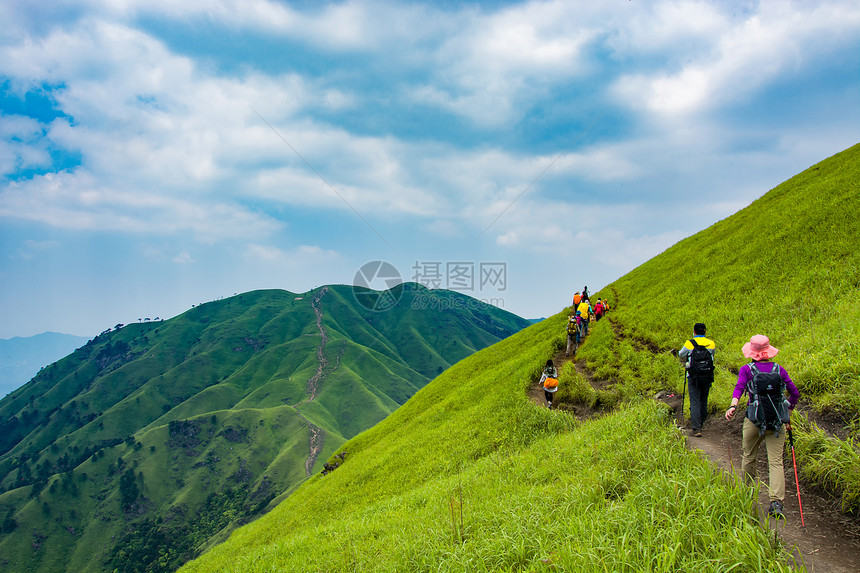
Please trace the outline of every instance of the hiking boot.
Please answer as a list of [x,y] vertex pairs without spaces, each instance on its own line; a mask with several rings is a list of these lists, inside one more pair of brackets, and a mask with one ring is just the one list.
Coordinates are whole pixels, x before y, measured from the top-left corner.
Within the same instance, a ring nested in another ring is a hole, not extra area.
[[549,401],[547,403],[549,409],[553,408],[552,407],[552,403],[553,402]]
[[690,435],[690,436],[695,437],[702,437],[702,433],[701,430],[691,430]]
[[784,518],[783,506],[782,501],[776,500],[771,502],[770,507],[768,512],[768,516],[771,516],[777,518]]

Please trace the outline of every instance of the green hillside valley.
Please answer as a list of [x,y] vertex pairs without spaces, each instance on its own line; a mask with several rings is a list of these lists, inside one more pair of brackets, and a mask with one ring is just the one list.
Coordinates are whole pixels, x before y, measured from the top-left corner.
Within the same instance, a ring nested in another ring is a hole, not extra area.
[[[857,246],[860,242],[860,146],[854,146],[779,185],[743,210],[686,239],[594,294],[610,299],[608,318],[596,323],[572,360],[563,361],[556,409],[530,398],[545,361],[561,354],[568,308],[452,365],[379,423],[325,453],[342,462],[334,471],[309,478],[262,518],[239,529],[180,570],[186,573],[297,571],[663,571],[857,571],[860,544],[850,534],[860,512],[860,454],[856,444],[860,414],[860,276]],[[669,403],[654,397],[683,394],[682,369],[675,354],[700,320],[717,344],[717,374],[704,436],[723,434],[740,449],[740,415],[730,423],[722,418],[743,359],[740,348],[753,334],[766,334],[780,351],[777,361],[787,369],[801,392],[801,402],[792,416],[801,489],[825,501],[840,520],[838,538],[819,539],[820,530],[797,535],[822,549],[798,550],[785,534],[799,521],[792,474],[789,480],[785,520],[767,520],[756,488],[744,484],[731,469],[724,470],[699,451]]]
[[323,287],[300,295],[280,290],[255,291],[204,304],[170,320],[144,321],[110,328],[65,358],[45,368],[28,383],[0,400],[0,571],[21,572],[173,571],[235,528],[266,512],[303,482],[325,470],[327,461],[349,441],[393,413],[431,380],[460,360],[528,326],[527,320],[452,291],[431,291],[409,282],[397,288],[398,302],[383,313],[368,309],[375,293],[343,285]]

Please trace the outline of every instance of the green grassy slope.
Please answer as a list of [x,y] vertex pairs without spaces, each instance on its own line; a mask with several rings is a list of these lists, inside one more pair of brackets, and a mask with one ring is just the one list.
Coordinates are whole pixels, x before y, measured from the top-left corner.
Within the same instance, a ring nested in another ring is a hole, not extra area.
[[[626,387],[639,391],[681,387],[680,369],[668,349],[677,348],[691,335],[693,322],[706,322],[709,336],[718,343],[716,384],[711,405],[713,411],[726,409],[740,366],[747,362],[739,350],[754,334],[766,334],[780,351],[775,360],[787,369],[800,390],[802,400],[797,421],[806,477],[841,497],[846,511],[860,512],[860,455],[855,445],[860,427],[860,216],[860,144],[813,166],[774,189],[742,211],[677,244],[610,285],[603,293],[615,301],[612,319],[625,338],[608,340],[601,350],[603,368],[615,376],[622,372]],[[819,419],[834,420],[837,436],[829,436],[809,422]],[[588,352],[597,360],[594,346]]]
[[564,315],[557,315],[472,356],[451,367],[385,420],[344,445],[348,460],[332,474],[312,478],[264,518],[235,532],[231,538],[181,569],[186,572],[275,571],[540,571],[545,570],[594,571],[689,570],[741,564],[742,570],[781,570],[780,556],[771,550],[765,534],[750,517],[752,502],[744,487],[727,481],[684,447],[663,408],[644,401],[617,414],[578,426],[564,413],[536,407],[525,399],[526,389],[561,341]]
[[[757,495],[686,450],[667,409],[643,397],[661,388],[681,389],[680,366],[670,350],[679,347],[696,321],[704,321],[719,345],[714,411],[726,406],[737,368],[744,363],[739,348],[754,333],[765,332],[782,351],[778,358],[799,383],[809,415],[819,410],[838,410],[847,420],[848,431],[856,433],[857,409],[849,395],[856,394],[857,262],[860,147],[854,147],[793,178],[737,214],[676,245],[600,292],[612,300],[612,321],[598,322],[578,354],[602,383],[599,394],[568,368],[561,377],[567,400],[596,400],[613,410],[601,418],[579,424],[563,412],[536,407],[525,396],[542,365],[564,341],[565,311],[467,358],[445,371],[388,418],[343,445],[347,461],[331,475],[313,477],[264,518],[235,532],[230,539],[182,568],[182,572],[343,571],[788,571],[785,561],[755,517]],[[819,453],[828,451],[832,465],[853,472],[857,451],[851,440],[839,441],[797,419],[808,468]]]
[[[469,354],[527,325],[523,319],[451,292],[431,293],[418,285],[406,285],[399,305],[387,313],[375,313],[358,305],[349,286],[333,286],[298,295],[284,291],[257,291],[202,305],[166,322],[132,324],[103,334],[0,401],[0,567],[0,571],[172,570],[208,543],[213,534],[260,513],[269,501],[306,480],[306,471],[319,471],[328,457],[347,440],[386,417],[438,373]],[[414,304],[416,298],[458,301],[461,307],[450,312]],[[315,305],[327,340],[323,345]],[[311,443],[320,448],[317,458],[311,457]]]

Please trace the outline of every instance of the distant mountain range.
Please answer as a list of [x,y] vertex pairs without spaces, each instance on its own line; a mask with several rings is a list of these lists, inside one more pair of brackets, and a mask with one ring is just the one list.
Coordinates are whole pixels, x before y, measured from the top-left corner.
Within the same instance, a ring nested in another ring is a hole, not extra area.
[[340,445],[386,417],[451,364],[526,327],[529,321],[456,292],[429,290],[417,284],[405,284],[383,293],[339,285],[297,294],[279,290],[255,291],[198,306],[171,320],[130,324],[106,331],[0,400],[0,571],[171,571],[235,527],[253,518],[319,470]]
[[69,354],[74,350],[87,342],[88,338],[53,332],[48,332],[29,337],[16,337],[9,339],[0,339],[0,398],[27,382],[37,374],[40,369]]

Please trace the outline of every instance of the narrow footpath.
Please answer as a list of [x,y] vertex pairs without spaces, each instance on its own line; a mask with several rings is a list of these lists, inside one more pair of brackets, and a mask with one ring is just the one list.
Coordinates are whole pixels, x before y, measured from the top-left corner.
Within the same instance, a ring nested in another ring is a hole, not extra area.
[[[784,465],[786,476],[785,520],[768,519],[766,515],[766,488],[767,470],[766,453],[762,447],[758,462],[758,475],[760,483],[760,523],[768,526],[794,559],[794,564],[805,566],[810,573],[860,573],[860,521],[841,513],[838,501],[802,481],[800,485],[804,524],[802,528],[791,454],[787,449]],[[686,446],[707,459],[717,468],[741,478],[741,437],[742,417],[738,416],[732,421],[725,420],[719,413],[709,417],[703,428],[703,436],[698,438],[686,436],[690,426],[682,411],[681,397],[668,390],[657,395],[674,411],[678,427],[685,432]],[[596,379],[583,360],[576,360],[576,355],[565,357],[563,348],[552,357],[559,372],[567,362],[573,362],[574,366],[596,390],[604,388],[612,382]],[[553,406],[580,419],[587,419],[602,415],[601,411],[591,410],[583,405],[554,402]],[[539,380],[535,380],[528,392],[529,399],[540,407],[546,407],[546,401]],[[655,354],[666,352],[645,341],[630,341],[640,350],[646,350]],[[615,324],[606,316],[617,339],[623,338]],[[798,460],[798,472],[802,466],[802,460]]]
[[308,424],[309,432],[309,455],[305,462],[305,468],[306,476],[310,477],[317,459],[323,448],[325,434],[323,430],[304,417],[299,409],[300,404],[312,401],[316,396],[320,384],[326,374],[325,370],[328,365],[328,361],[325,355],[325,349],[328,339],[325,329],[322,324],[323,316],[321,308],[321,300],[328,291],[328,287],[324,287],[312,298],[311,305],[315,313],[317,329],[320,335],[320,344],[317,349],[318,366],[315,374],[307,381],[306,388],[307,398],[293,407],[301,418]]

